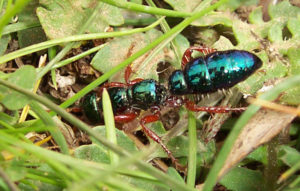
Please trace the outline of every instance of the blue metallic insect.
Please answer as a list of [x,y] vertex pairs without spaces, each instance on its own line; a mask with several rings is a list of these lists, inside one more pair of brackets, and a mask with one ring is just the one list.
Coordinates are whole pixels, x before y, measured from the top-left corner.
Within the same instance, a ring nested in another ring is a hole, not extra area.
[[[182,70],[177,70],[173,72],[169,78],[169,90],[171,95],[175,96],[191,94],[203,94],[212,93],[221,90],[228,89],[247,78],[263,65],[259,57],[247,51],[241,50],[214,51],[215,49],[196,47],[191,47],[185,51],[182,61]],[[232,111],[242,111],[246,108],[232,108],[210,107],[198,107],[192,102],[186,99],[184,100],[175,97],[173,100],[180,99],[179,104],[186,104],[187,108],[193,111],[204,111],[216,113],[220,113]],[[192,53],[194,50],[202,52],[205,56],[192,59]]]
[[[116,122],[122,123],[126,123],[134,119],[139,116],[142,110],[151,110],[152,114],[143,117],[140,121],[143,130],[150,138],[159,143],[171,159],[173,163],[176,167],[181,168],[174,156],[163,143],[159,136],[149,129],[145,124],[154,122],[160,119],[160,113],[161,107],[169,106],[170,107],[177,107],[182,105],[186,105],[187,109],[194,111],[204,111],[212,113],[224,113],[232,111],[237,112],[244,111],[246,108],[210,107],[199,107],[192,101],[185,97],[185,95],[192,94],[202,94],[211,93],[223,89],[227,89],[244,80],[262,66],[262,61],[255,55],[247,51],[239,50],[216,51],[212,49],[196,47],[191,47],[185,51],[182,61],[182,70],[177,70],[173,72],[169,78],[168,90],[156,81],[152,79],[136,79],[130,82],[129,78],[132,71],[130,67],[127,67],[125,73],[125,83],[112,82],[104,85],[108,90],[111,100]],[[83,99],[82,108],[87,118],[92,122],[97,123],[103,121],[102,112],[102,104],[101,97],[95,92],[88,95]],[[195,50],[204,53],[204,57],[199,57],[192,59],[192,52]]]
[[[103,88],[108,88],[107,90],[111,99],[114,116],[115,121],[119,123],[125,123],[129,122],[133,120],[139,116],[142,110],[151,110],[152,114],[145,116],[140,120],[140,124],[145,134],[155,141],[155,142],[159,143],[164,150],[168,155],[177,169],[183,170],[185,168],[180,165],[172,154],[162,141],[160,137],[146,126],[145,124],[157,121],[160,117],[160,105],[163,105],[166,101],[168,93],[167,89],[156,81],[152,79],[136,79],[132,81],[129,81],[129,77],[131,73],[131,68],[127,66],[125,73],[125,79],[126,83],[122,83],[114,82],[106,84],[104,86],[100,91],[101,93]],[[83,98],[82,105],[82,109],[86,116],[91,122],[96,123],[103,122],[102,103],[101,97],[96,92],[92,92]]]

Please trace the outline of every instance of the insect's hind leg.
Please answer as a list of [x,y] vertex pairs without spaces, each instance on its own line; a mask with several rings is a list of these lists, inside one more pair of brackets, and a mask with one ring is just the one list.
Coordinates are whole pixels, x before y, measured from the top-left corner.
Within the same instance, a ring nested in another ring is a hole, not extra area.
[[237,108],[221,107],[214,107],[216,106],[208,107],[198,106],[193,102],[189,100],[186,100],[185,103],[187,109],[195,112],[199,112],[202,111],[210,113],[220,113],[237,112],[242,112],[246,110],[248,108],[244,107]]
[[195,50],[204,54],[205,55],[209,54],[216,51],[216,49],[203,47],[191,47],[189,48],[184,52],[181,63],[182,69],[184,69],[185,65],[192,60],[192,52]]

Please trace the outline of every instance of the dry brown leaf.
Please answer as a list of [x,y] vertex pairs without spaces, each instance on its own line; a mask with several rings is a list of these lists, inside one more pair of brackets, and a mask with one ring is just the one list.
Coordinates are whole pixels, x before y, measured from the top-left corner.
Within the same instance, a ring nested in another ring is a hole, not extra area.
[[235,143],[223,167],[219,173],[218,178],[219,179],[229,171],[233,167],[238,163],[250,153],[261,145],[269,141],[274,137],[280,133],[283,129],[287,127],[296,116],[291,114],[265,109],[261,109],[256,114],[243,129]]

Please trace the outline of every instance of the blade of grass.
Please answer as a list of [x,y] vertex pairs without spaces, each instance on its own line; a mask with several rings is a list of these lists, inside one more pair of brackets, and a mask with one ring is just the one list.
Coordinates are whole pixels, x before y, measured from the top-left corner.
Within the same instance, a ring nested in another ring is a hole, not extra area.
[[[106,136],[107,140],[108,140],[114,144],[117,145],[117,139],[116,134],[114,117],[112,107],[110,98],[108,93],[106,89],[105,88],[103,89],[102,98],[103,112],[105,125],[106,131]],[[108,154],[110,159],[110,163],[113,165],[117,165],[119,161],[119,156],[115,153],[110,150],[108,150]]]
[[[55,46],[53,47],[48,48],[48,56],[50,61],[54,59],[52,58],[55,58],[57,51]],[[51,69],[51,77],[52,83],[55,89],[56,91],[57,89],[56,74],[55,69]]]
[[69,151],[67,143],[62,133],[55,123],[52,119],[48,112],[47,112],[37,103],[33,101],[30,105],[32,109],[39,117],[44,123],[46,126],[50,127],[49,130],[55,141],[58,145],[60,149],[62,152],[63,153],[68,155],[69,153]]
[[[174,51],[177,61],[180,63],[181,57],[182,53],[181,55],[180,49],[176,41],[174,40],[173,40],[169,43],[171,43],[171,46]],[[162,29],[165,33],[169,31],[170,29],[169,25],[168,24],[165,19],[163,19],[160,25]],[[156,7],[155,3],[151,0],[146,0],[147,4],[148,4],[153,7]],[[155,17],[159,18],[161,17],[157,16]]]
[[[212,190],[217,181],[218,175],[219,172],[224,164],[229,153],[234,143],[242,129],[247,123],[250,119],[260,108],[260,106],[252,105],[251,104],[248,108],[238,120],[231,131],[224,143],[208,175],[203,188],[203,191],[208,191]],[[277,98],[280,94],[280,93],[297,86],[299,86],[300,76],[299,74],[298,76],[294,76],[287,79],[259,97],[259,99],[270,101],[271,101]]]
[[33,21],[35,22],[22,22],[11,24],[8,25],[4,27],[2,34],[3,35],[9,34],[15,32],[27,29],[36,27],[41,26],[39,22]]
[[85,34],[75,35],[63,38],[51,40],[33,45],[27,47],[10,53],[2,56],[0,58],[0,64],[2,64],[6,62],[22,56],[48,48],[54,46],[69,42],[77,41],[90,40],[95,39],[108,38],[122,36],[128,35],[136,33],[148,31],[158,25],[161,21],[162,20],[157,20],[157,21],[146,27],[142,28],[138,28],[130,30],[124,31],[113,32],[99,33]]
[[8,5],[4,14],[0,19],[0,40],[2,36],[3,27],[4,28],[7,23],[9,23],[10,19],[24,8],[30,1],[31,0],[16,0],[14,4],[15,5]]
[[77,55],[70,58],[64,60],[55,64],[52,69],[56,69],[64,66],[75,61],[80,59],[97,51],[101,49],[107,45],[108,44],[103,44],[98,46],[97,46],[93,48],[83,52]]
[[196,172],[197,152],[197,141],[196,124],[196,120],[193,112],[189,111],[188,114],[188,126],[189,144],[188,165],[187,180],[187,184],[192,187],[196,186],[195,185],[196,176]]
[[184,18],[192,16],[192,14],[190,13],[175,11],[166,9],[158,8],[147,6],[142,5],[130,2],[124,1],[106,0],[100,0],[103,2],[117,7],[122,8],[129,10],[138,12],[142,12],[156,15],[160,15],[170,17],[182,17]]

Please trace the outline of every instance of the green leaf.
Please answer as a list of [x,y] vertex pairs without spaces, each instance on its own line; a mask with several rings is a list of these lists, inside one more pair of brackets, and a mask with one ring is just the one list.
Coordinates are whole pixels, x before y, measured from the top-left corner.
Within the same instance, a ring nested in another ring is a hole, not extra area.
[[242,6],[249,6],[256,5],[258,4],[258,0],[228,0],[230,1],[226,1],[228,2],[221,6],[220,6],[219,10],[228,10],[233,11]]
[[[86,21],[86,20],[95,8],[98,2],[98,0],[76,0],[72,1],[64,0],[59,1],[51,0],[52,1],[44,0],[40,0],[40,4],[43,6],[37,8],[37,14],[42,26],[45,31],[46,35],[51,39],[60,38],[76,34],[82,23]],[[98,14],[89,28],[84,32],[92,33],[96,33],[105,31],[105,29],[111,25],[116,26],[123,24],[124,20],[119,8],[103,3],[99,2],[101,4],[101,8]]]
[[[22,48],[26,47],[30,45],[36,44],[47,40],[47,39],[43,30],[41,27],[37,27],[28,29],[18,31],[18,40],[20,48]],[[19,22],[24,23],[31,23],[39,21],[36,15],[36,9],[38,5],[38,0],[33,0],[35,1],[32,1],[18,14]]]
[[300,154],[298,150],[297,152],[297,150],[293,148],[288,146],[283,145],[281,146],[280,147],[279,156],[280,160],[281,160],[287,165],[291,167],[298,163],[300,160]]
[[251,160],[258,161],[264,164],[267,164],[267,155],[268,155],[266,146],[260,146],[248,155],[247,158]]
[[[29,65],[26,65],[20,68],[9,76],[8,81],[28,90],[32,90],[36,81],[36,73],[35,68]],[[3,97],[1,101],[4,105],[7,108],[11,110],[16,110],[21,108],[25,106],[29,101],[29,99],[25,96],[17,92],[2,86],[0,86],[0,91]]]
[[230,13],[218,12],[210,12],[212,13],[208,13],[205,17],[202,17],[194,22],[192,24],[196,26],[208,26],[223,25],[227,27],[231,27],[232,25],[232,19]]
[[229,39],[223,36],[220,36],[219,40],[215,42],[213,46],[212,47],[217,49],[218,50],[223,50],[234,49],[234,46]]
[[106,150],[105,150],[101,147],[95,144],[90,144],[92,145],[83,145],[75,149],[74,154],[75,157],[78,158],[87,160],[97,162],[109,164],[110,162],[110,160]]
[[[289,59],[290,62],[288,63],[291,65],[290,70],[291,75],[299,75],[300,73],[300,49],[295,47],[288,49],[287,55]],[[300,35],[300,30],[299,33]],[[300,22],[299,23],[300,25]]]
[[300,37],[300,16],[297,17],[299,18],[292,18],[288,21],[287,26],[287,27],[293,36],[295,38]]
[[[11,116],[7,114],[6,113],[0,112],[0,121],[1,121],[10,125],[15,125],[13,124],[17,123],[19,117],[17,112],[15,112],[16,116]],[[1,128],[1,124],[0,126]]]
[[[114,39],[106,46],[99,51],[94,57],[91,64],[95,69],[104,73],[108,72],[113,68],[138,51],[146,46],[161,35],[163,34],[159,31],[155,29],[143,33],[140,33],[128,36],[120,37]],[[165,59],[165,53],[162,51],[156,55],[147,65],[143,65],[142,62],[145,58],[147,54],[141,57],[132,63],[132,68],[133,72],[130,79],[141,78],[147,79],[151,78],[154,79],[158,79],[157,72],[156,73],[157,64]],[[110,78],[111,81],[124,82],[124,73],[119,73]]]
[[286,25],[289,19],[293,19],[299,17],[300,15],[300,8],[293,6],[288,2],[290,1],[283,1],[275,5],[270,4],[272,5],[269,6],[269,14],[272,20],[269,22],[272,23],[270,28],[269,29],[269,37],[270,41],[275,42],[279,42],[283,40],[282,36],[282,30]]
[[275,5],[271,4],[270,3],[269,9],[268,11],[271,18],[272,19],[279,19],[277,18],[284,19],[280,22],[286,22],[288,19],[293,18],[297,18],[298,15],[299,17],[300,12],[300,8],[296,7],[297,6],[292,6],[289,1],[283,1]]
[[261,173],[262,172],[247,169],[245,168],[237,167],[233,169],[223,177],[220,181],[220,183],[228,189],[234,191],[246,191],[261,190],[265,190],[264,185],[263,177]]
[[[169,167],[167,171],[167,174],[171,177],[183,183],[185,182],[178,172],[177,171],[177,170],[172,167]],[[174,191],[178,191],[180,190],[175,190],[174,188]]]
[[249,17],[249,21],[253,24],[262,24],[264,23],[263,18],[262,7],[258,7],[256,8],[250,13]]
[[[130,152],[133,152],[138,151],[136,145],[134,143],[123,131],[116,129],[117,142],[119,146],[125,149]],[[106,135],[105,130],[105,126],[98,126],[93,128],[93,130],[97,132],[105,137]],[[103,146],[98,144],[100,142],[97,142],[92,139],[92,141],[99,145],[101,147],[105,149]]]
[[195,8],[196,7],[200,4],[202,0],[165,0],[165,2],[166,2],[173,7],[174,10],[186,12],[193,12]]
[[9,42],[11,39],[10,35],[4,35],[0,40],[0,56],[4,54],[7,48],[7,46]]

